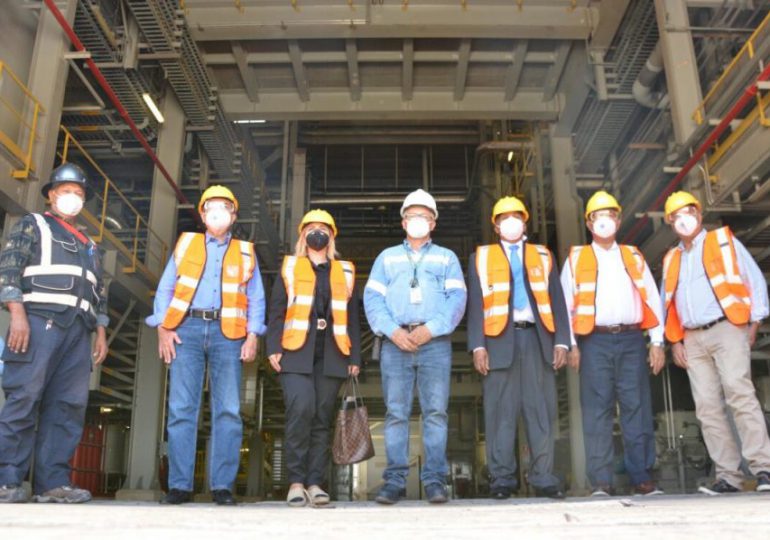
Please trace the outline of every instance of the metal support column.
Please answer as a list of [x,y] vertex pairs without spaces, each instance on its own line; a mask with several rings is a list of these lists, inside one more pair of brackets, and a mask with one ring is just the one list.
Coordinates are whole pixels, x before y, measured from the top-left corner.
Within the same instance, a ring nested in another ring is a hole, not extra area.
[[691,32],[686,0],[655,0],[655,7],[658,24],[668,92],[671,104],[671,115],[677,144],[685,143],[697,126],[692,116],[693,107],[702,101],[702,97],[697,64]]
[[307,187],[306,162],[306,150],[303,148],[298,148],[294,151],[292,163],[292,175],[290,205],[290,222],[287,235],[290,240],[289,250],[292,251],[298,237],[297,231],[296,227],[300,222],[306,210],[308,185]]
[[[143,325],[139,332],[133,408],[130,435],[127,475],[123,488],[116,494],[116,498],[124,500],[157,500],[160,496],[158,477],[158,462],[161,454],[167,371],[164,365],[158,358],[157,330]],[[162,110],[165,120],[158,137],[157,154],[175,180],[179,182],[185,138],[185,116],[173,93],[168,91],[162,104]],[[175,243],[177,212],[168,210],[176,207],[177,201],[174,192],[161,174],[156,171],[153,181],[149,225],[172,250]]]
[[[554,200],[555,223],[557,235],[558,259],[564,262],[570,246],[585,243],[584,225],[582,217],[583,204],[577,193],[574,175],[574,161],[572,139],[568,136],[555,136],[555,127],[551,127],[550,139],[551,167]],[[573,495],[586,491],[585,456],[579,388],[579,376],[574,370],[568,369],[566,374],[568,392],[572,482]]]

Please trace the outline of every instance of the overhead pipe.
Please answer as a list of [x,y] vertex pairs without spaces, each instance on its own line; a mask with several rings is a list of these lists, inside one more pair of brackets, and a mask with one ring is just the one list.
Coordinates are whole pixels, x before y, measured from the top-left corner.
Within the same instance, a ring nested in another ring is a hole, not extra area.
[[658,42],[654,48],[632,86],[632,94],[636,101],[641,105],[648,108],[659,109],[667,108],[669,101],[668,95],[663,92],[654,92],[652,88],[657,78],[664,68],[660,42]]
[[[175,193],[178,201],[190,207],[190,212],[198,224],[203,225],[199,215],[180,189],[154,151],[147,140],[136,125],[92,58],[90,56],[84,60],[97,81],[115,107],[118,113],[128,126],[134,135]],[[82,52],[88,52],[53,0],[44,0],[44,2],[67,36],[77,51]]]
[[[753,83],[748,86],[738,100],[714,129],[709,136],[698,148],[672,180],[666,186],[646,212],[655,211],[664,203],[666,199],[681,183],[693,168],[730,125],[733,120],[740,114],[751,101],[756,99],[758,88],[758,82],[770,80],[770,64],[768,64]],[[649,221],[649,217],[646,213],[622,238],[622,242],[627,243],[633,241],[641,230]]]

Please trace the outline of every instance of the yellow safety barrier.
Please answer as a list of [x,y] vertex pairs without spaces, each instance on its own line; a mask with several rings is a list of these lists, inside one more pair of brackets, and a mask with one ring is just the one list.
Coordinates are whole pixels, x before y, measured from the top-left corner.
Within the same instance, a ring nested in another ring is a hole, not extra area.
[[[92,238],[99,243],[106,239],[125,257],[129,260],[130,265],[123,268],[123,272],[130,273],[139,272],[145,276],[154,284],[158,281],[166,262],[168,246],[149,226],[147,221],[109,177],[83,146],[79,143],[65,127],[61,126],[63,138],[58,154],[62,163],[67,162],[74,152],[89,162],[99,175],[104,183],[103,188],[94,190],[101,205],[98,217],[84,208],[81,214],[87,223],[96,230]],[[106,226],[108,205],[113,202],[117,202],[129,211],[132,216],[129,224],[131,228],[123,230],[130,232],[127,238],[120,238]],[[143,261],[139,255],[140,247],[145,248],[145,256]],[[100,183],[94,182],[98,189]]]
[[[0,143],[20,164],[20,168],[12,170],[12,177],[19,179],[26,179],[35,169],[32,159],[34,144],[37,138],[37,125],[39,116],[44,113],[44,109],[38,100],[21,80],[4,62],[0,60],[0,103],[19,124],[18,140],[24,140],[24,143],[16,143],[17,135],[10,135],[0,128]],[[5,80],[11,81],[11,85],[5,86]],[[20,103],[14,104],[14,100]]]
[[770,32],[770,12],[762,21],[748,39],[741,49],[726,68],[695,110],[692,115],[693,120],[700,126],[707,118],[707,108],[710,101],[718,95],[723,83],[729,78],[733,71],[745,59],[751,60],[755,57],[756,51],[756,42],[760,36],[767,37],[766,33]]

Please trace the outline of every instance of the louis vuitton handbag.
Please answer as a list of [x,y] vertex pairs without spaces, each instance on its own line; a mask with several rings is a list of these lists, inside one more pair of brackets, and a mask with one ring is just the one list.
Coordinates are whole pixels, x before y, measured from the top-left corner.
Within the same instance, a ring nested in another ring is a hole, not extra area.
[[346,382],[343,393],[341,406],[338,412],[332,446],[333,463],[340,465],[346,465],[358,463],[373,457],[375,453],[369,426],[367,409],[360,394],[357,378],[350,376]]

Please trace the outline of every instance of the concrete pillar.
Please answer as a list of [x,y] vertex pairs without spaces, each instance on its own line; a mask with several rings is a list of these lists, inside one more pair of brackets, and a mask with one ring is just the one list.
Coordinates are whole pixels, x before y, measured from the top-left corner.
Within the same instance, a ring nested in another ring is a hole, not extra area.
[[[574,171],[573,144],[570,136],[555,136],[555,128],[551,127],[550,139],[551,163],[558,250],[558,259],[563,262],[567,255],[570,246],[585,244],[585,229],[582,215],[583,203],[577,194]],[[566,373],[569,399],[569,414],[572,484],[572,490],[574,494],[586,491],[585,456],[579,390],[579,375],[569,368]]]
[[[126,482],[123,488],[116,494],[116,498],[124,500],[157,500],[160,496],[157,471],[163,440],[162,436],[164,420],[167,370],[158,356],[156,329],[142,325],[139,332],[136,365],[133,411],[131,425]],[[172,177],[179,183],[185,137],[185,117],[173,92],[168,92],[161,106],[165,121],[159,132],[156,152]],[[176,242],[177,203],[175,193],[161,174],[156,170],[154,174],[150,209],[149,226],[169,248],[168,257]],[[154,271],[158,268],[157,254],[161,252],[155,238],[148,252],[155,255],[156,259],[147,261],[149,268]],[[160,269],[166,265],[165,260],[160,265]]]
[[[55,160],[55,155],[68,69],[64,54],[70,50],[70,42],[55,19],[47,8],[41,7],[33,46],[24,42],[23,35],[17,35],[21,29],[19,20],[14,20],[13,13],[5,14],[6,10],[14,11],[18,9],[11,6],[3,6],[4,15],[0,20],[0,32],[13,43],[9,43],[4,60],[11,60],[10,65],[27,85],[31,92],[40,102],[45,111],[38,119],[32,161],[36,169],[29,180],[14,180],[3,166],[0,176],[0,194],[3,206],[11,213],[6,223],[6,230],[22,214],[32,211],[41,211],[44,207],[44,201],[40,193],[41,183],[32,180],[47,181]],[[69,23],[74,23],[77,0],[63,0],[56,3]],[[23,62],[25,46],[32,46],[32,54],[28,66],[16,66],[12,57],[20,55]],[[27,132],[22,128],[18,134],[26,141]],[[5,28],[6,22],[15,28]],[[5,46],[5,38],[0,41]]]
[[294,246],[298,238],[297,227],[306,210],[307,200],[306,152],[305,148],[297,148],[294,153],[292,163],[292,176],[290,202],[290,221],[286,232],[289,239],[289,251],[293,252]]
[[668,92],[671,104],[671,113],[676,143],[681,145],[687,141],[697,126],[691,115],[702,99],[701,89],[691,31],[687,30],[690,26],[686,0],[655,0],[655,7],[660,37],[660,42],[664,63]]

